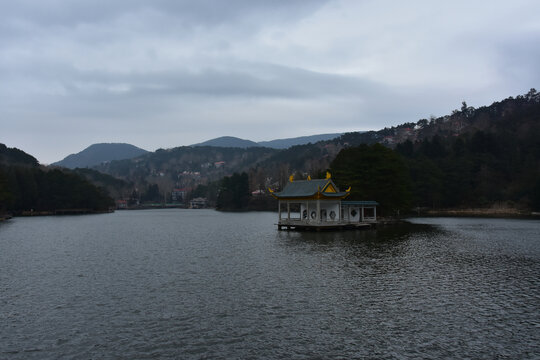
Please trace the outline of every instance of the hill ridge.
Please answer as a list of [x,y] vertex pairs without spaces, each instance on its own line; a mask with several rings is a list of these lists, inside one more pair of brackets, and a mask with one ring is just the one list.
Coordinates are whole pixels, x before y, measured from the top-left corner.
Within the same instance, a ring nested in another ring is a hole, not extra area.
[[315,143],[321,141],[331,140],[340,136],[344,133],[327,133],[325,134],[319,134],[288,138],[275,139],[266,141],[261,141],[257,142],[233,136],[223,136],[215,138],[199,143],[190,146],[204,146],[227,147],[247,148],[252,147],[266,147],[276,149],[285,149],[297,145],[304,145],[310,143]]
[[64,159],[50,165],[65,167],[71,169],[76,168],[83,168],[95,166],[105,162],[116,160],[123,160],[133,158],[148,153],[148,151],[127,143],[97,143],[89,146],[78,153],[68,155]]

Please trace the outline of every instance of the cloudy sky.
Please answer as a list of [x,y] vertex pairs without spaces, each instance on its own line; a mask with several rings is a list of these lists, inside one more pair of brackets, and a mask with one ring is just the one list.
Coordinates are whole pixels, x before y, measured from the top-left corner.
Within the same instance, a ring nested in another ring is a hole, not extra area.
[[51,163],[97,142],[127,142],[149,150],[187,145],[224,135],[230,135],[257,141],[332,132],[371,130],[450,113],[464,102],[477,107],[540,87],[540,2],[536,0],[439,1],[339,0],[191,0],[72,0],[0,0],[0,142],[27,151],[43,163]]

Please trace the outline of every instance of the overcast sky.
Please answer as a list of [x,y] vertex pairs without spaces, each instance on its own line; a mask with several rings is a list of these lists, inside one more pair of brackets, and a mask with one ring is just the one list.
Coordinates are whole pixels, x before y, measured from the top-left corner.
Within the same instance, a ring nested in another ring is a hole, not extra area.
[[149,1],[137,0],[0,0],[0,142],[30,153],[43,163],[54,162],[97,142],[126,142],[150,150],[188,145],[224,135],[235,136],[256,141],[333,132],[372,130],[447,114],[460,107],[462,101],[477,107],[540,87],[540,0],[441,1],[285,0],[281,1],[233,0],[155,0]]

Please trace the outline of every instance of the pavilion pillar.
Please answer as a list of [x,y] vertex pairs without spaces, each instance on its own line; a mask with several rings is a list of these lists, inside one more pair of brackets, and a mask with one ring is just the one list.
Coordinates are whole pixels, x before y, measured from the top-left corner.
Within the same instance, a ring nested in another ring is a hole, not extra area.
[[310,222],[310,216],[309,205],[309,201],[306,201],[306,215],[307,213],[306,221],[309,222]]
[[279,221],[281,221],[281,202],[282,201],[278,200],[278,211]]
[[376,206],[373,207],[374,215],[374,221],[377,221]]
[[290,203],[291,202],[287,201],[287,219],[290,220]]
[[321,219],[320,214],[320,200],[318,200],[316,201],[317,209],[317,213],[316,218],[318,223],[320,223]]
[[360,218],[361,222],[364,222],[364,207],[362,204],[361,211],[361,216]]

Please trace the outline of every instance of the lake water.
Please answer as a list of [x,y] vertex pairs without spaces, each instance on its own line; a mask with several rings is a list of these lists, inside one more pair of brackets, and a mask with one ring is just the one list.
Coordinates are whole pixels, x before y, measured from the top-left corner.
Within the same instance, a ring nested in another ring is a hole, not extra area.
[[174,210],[120,211],[112,214],[56,217],[16,218],[0,224],[0,359],[177,359],[273,359],[418,359],[464,358],[483,359],[540,359],[540,221],[522,220],[433,218],[412,220],[411,224],[365,231],[306,233],[276,231],[277,213],[221,213],[210,210]]

